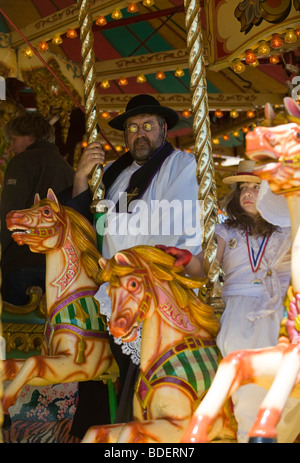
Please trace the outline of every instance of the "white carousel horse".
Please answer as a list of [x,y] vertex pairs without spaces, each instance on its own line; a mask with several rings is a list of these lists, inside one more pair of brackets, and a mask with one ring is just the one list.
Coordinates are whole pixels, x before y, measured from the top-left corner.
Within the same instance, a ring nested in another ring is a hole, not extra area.
[[45,335],[46,341],[42,355],[32,356],[26,359],[10,359],[3,362],[2,381],[12,380],[4,391],[2,402],[5,413],[15,401],[19,393],[25,384],[41,386],[51,384],[88,380],[97,378],[112,366],[113,360],[104,320],[100,314],[98,302],[93,297],[99,286],[97,282],[98,261],[101,256],[95,247],[96,239],[94,229],[85,218],[72,209],[60,205],[53,192],[49,189],[47,198],[41,200],[37,197],[34,205],[29,209],[9,212],[7,216],[7,227],[13,232],[12,237],[20,245],[28,245],[32,252],[46,253],[46,318]]
[[[253,383],[269,390],[261,405],[255,422],[249,433],[250,442],[276,442],[277,433],[276,428],[286,403],[289,396],[300,398],[300,274],[299,270],[300,252],[300,109],[293,99],[285,98],[285,105],[288,115],[279,117],[280,125],[272,127],[258,127],[252,132],[247,134],[246,145],[246,154],[251,159],[262,161],[269,160],[275,161],[255,168],[255,174],[268,181],[272,191],[277,194],[283,194],[287,201],[291,221],[292,239],[292,256],[291,269],[293,296],[287,318],[283,323],[286,328],[286,336],[281,336],[277,346],[269,348],[237,351],[230,354],[221,361],[216,375],[209,391],[195,412],[181,442],[206,442],[210,440],[209,433],[213,428],[223,403],[242,385]],[[270,106],[266,107],[266,115],[270,124],[275,118],[275,114]],[[299,433],[300,431],[300,415],[299,417]]]
[[[108,325],[113,336],[121,338],[124,343],[135,339],[140,325],[143,321],[141,345],[141,365],[139,377],[135,389],[133,408],[135,421],[123,424],[91,427],[83,438],[83,443],[110,443],[115,442],[138,443],[179,442],[182,435],[192,415],[195,406],[209,388],[218,366],[219,354],[215,340],[220,326],[212,308],[196,297],[193,289],[203,286],[203,282],[183,276],[181,272],[182,268],[174,266],[174,257],[165,254],[162,250],[148,246],[137,246],[118,253],[108,261],[102,258],[99,263],[103,269],[102,281],[109,281],[108,293],[112,304],[112,315]],[[235,433],[227,421],[220,435],[235,439]]]

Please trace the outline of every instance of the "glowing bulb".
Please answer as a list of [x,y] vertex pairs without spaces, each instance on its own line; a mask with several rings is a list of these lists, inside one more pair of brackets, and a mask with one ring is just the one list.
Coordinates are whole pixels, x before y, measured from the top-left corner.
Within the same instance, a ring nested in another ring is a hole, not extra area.
[[231,110],[230,113],[230,117],[232,118],[236,118],[240,115],[239,114],[237,110]]
[[81,144],[82,148],[88,147],[86,146],[88,145],[87,141],[83,141]]
[[96,19],[96,25],[101,26],[103,26],[107,24],[107,22],[105,16],[98,16]]
[[284,41],[287,43],[292,43],[296,42],[298,38],[293,29],[288,29],[284,37]]
[[154,0],[143,0],[143,4],[144,6],[148,6],[149,7],[154,5]]
[[182,117],[187,118],[189,118],[191,116],[191,112],[189,110],[186,110],[182,111]]
[[109,112],[108,111],[104,111],[101,113],[101,117],[104,119],[108,119],[110,116]]
[[271,38],[270,44],[272,48],[278,48],[282,47],[283,43],[283,41],[279,34],[277,33],[276,33],[272,35],[272,40]]
[[252,110],[248,110],[247,112],[247,116],[248,118],[252,118],[255,117],[255,112]]
[[184,76],[184,70],[180,68],[178,68],[175,72],[175,76],[177,77],[181,77]]
[[120,78],[118,82],[119,85],[122,86],[126,86],[128,83],[127,79],[124,77],[122,78]]
[[257,58],[253,63],[249,63],[249,65],[253,67],[257,67],[259,65],[259,61]]
[[165,73],[162,71],[158,71],[156,74],[156,79],[161,80],[165,79]]
[[113,11],[111,15],[112,18],[117,20],[122,18],[123,17],[122,13],[120,9],[117,9],[113,10]]
[[33,52],[31,48],[26,48],[24,51],[24,55],[29,58],[33,55]]
[[243,134],[244,133],[248,133],[249,129],[249,128],[245,126],[246,127],[242,127]]
[[245,53],[246,57],[245,55],[245,60],[247,64],[254,64],[252,63],[256,62],[257,58],[256,54],[252,51],[254,50],[249,49],[248,50],[247,49]]
[[212,140],[213,144],[219,144],[220,142],[219,138],[213,138]]
[[270,48],[266,41],[263,40],[259,42],[257,51],[259,55],[266,55],[270,53]]
[[138,11],[139,11],[137,4],[134,2],[130,2],[132,3],[129,3],[127,10],[130,13],[134,13]]
[[66,34],[67,37],[71,39],[73,39],[77,37],[77,33],[75,29],[68,29],[67,33]]
[[143,83],[147,81],[147,80],[144,74],[139,74],[136,79],[137,83]]
[[101,87],[105,89],[109,88],[110,86],[110,84],[108,80],[103,80],[100,84]]
[[52,43],[56,45],[58,45],[62,43],[63,41],[60,35],[58,34],[54,36],[52,40]]
[[214,113],[215,117],[219,118],[223,117],[224,114],[223,113],[221,110],[216,110]]
[[236,59],[233,61],[232,68],[236,73],[241,73],[245,71],[246,67],[239,59]]
[[46,41],[41,41],[43,42],[40,42],[38,46],[39,50],[43,52],[47,51],[49,47]]
[[274,53],[271,53],[270,59],[270,63],[273,64],[277,64],[280,60],[278,55]]
[[233,132],[233,136],[235,137],[239,137],[240,134],[238,130],[237,130]]
[[229,135],[228,134],[224,134],[223,136],[223,140],[226,141],[230,140],[229,139]]

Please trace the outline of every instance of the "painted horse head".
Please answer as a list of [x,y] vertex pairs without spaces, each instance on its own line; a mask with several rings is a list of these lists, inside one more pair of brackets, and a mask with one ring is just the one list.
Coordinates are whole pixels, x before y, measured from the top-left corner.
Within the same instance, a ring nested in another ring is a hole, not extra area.
[[300,108],[293,99],[287,97],[283,100],[287,114],[276,114],[268,103],[265,107],[265,112],[266,118],[264,125],[256,128],[246,136],[246,154],[249,158],[259,162],[269,162],[260,166],[255,169],[255,173],[263,179],[268,181],[271,189],[275,193],[285,192],[289,190],[293,191],[300,188]]
[[138,246],[117,253],[109,260],[101,258],[99,262],[102,272],[101,278],[103,282],[109,282],[108,292],[112,303],[112,315],[108,325],[113,336],[122,338],[122,342],[129,342],[136,338],[140,324],[151,317],[155,310],[160,310],[161,302],[161,288],[169,287],[167,291],[172,297],[179,309],[181,327],[182,331],[187,330],[192,326],[205,328],[211,334],[215,336],[219,329],[219,322],[215,317],[212,308],[202,302],[195,296],[194,289],[203,287],[205,282],[184,276],[181,272],[182,268],[173,266],[175,259],[161,250],[150,246]]
[[96,235],[93,227],[83,216],[71,208],[61,205],[58,201],[53,191],[49,188],[47,198],[40,200],[39,195],[36,195],[34,203],[32,207],[28,209],[10,211],[7,215],[6,220],[7,228],[12,232],[12,237],[18,245],[28,245],[32,252],[48,254],[65,246],[67,240],[71,233],[75,245],[81,255],[83,264],[88,271],[88,274],[94,277],[97,283],[98,261],[101,256],[96,247]]

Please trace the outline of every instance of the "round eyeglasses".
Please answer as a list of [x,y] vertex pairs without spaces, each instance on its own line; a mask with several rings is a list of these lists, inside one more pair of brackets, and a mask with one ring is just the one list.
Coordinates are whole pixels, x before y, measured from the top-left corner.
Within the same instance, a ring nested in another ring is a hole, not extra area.
[[140,127],[146,132],[150,132],[155,126],[152,123],[148,122],[145,122],[140,126],[138,124],[134,123],[129,124],[126,128],[127,131],[131,133],[137,133]]

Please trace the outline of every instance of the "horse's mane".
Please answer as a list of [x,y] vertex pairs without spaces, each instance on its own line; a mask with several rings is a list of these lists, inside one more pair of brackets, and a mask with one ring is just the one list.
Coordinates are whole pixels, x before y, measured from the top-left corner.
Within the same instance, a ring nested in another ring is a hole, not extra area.
[[93,278],[96,283],[98,283],[97,278],[99,270],[99,260],[101,255],[96,246],[96,233],[93,227],[87,219],[73,209],[66,206],[64,208],[70,218],[72,229],[74,239],[80,250],[82,254],[82,262],[89,276]]
[[39,205],[49,205],[53,209],[55,213],[61,215],[61,211],[65,211],[70,220],[72,229],[73,237],[76,244],[81,252],[82,263],[89,276],[98,284],[97,277],[99,270],[99,265],[98,263],[101,256],[96,246],[96,233],[93,227],[86,218],[72,208],[58,204],[50,199],[44,199],[39,202]]
[[136,261],[139,261],[139,267],[149,268],[155,277],[160,280],[167,281],[174,296],[180,308],[188,314],[192,320],[194,320],[199,327],[203,327],[215,337],[219,330],[219,322],[215,315],[212,307],[206,304],[197,298],[193,290],[198,288],[202,289],[207,281],[203,279],[198,279],[186,276],[182,272],[182,267],[173,266],[176,258],[155,247],[141,245],[120,252],[128,259],[128,265],[119,265],[114,257],[110,259],[104,269],[100,271],[99,276],[101,283],[105,282],[109,282],[114,286],[118,286],[120,277],[133,273],[137,266]]

